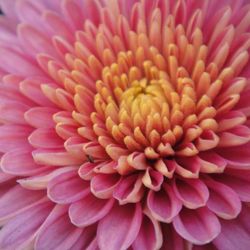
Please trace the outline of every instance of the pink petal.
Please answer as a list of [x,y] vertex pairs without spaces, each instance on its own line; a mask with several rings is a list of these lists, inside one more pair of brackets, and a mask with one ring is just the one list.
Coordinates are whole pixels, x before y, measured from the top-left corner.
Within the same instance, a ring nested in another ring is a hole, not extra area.
[[99,250],[99,248],[98,243],[96,238],[95,237],[86,249],[87,250]]
[[249,168],[250,156],[249,151],[250,153],[250,143],[247,143],[247,144],[239,146],[227,148],[225,149],[219,149],[217,153],[225,159],[230,165],[236,169],[240,169]]
[[62,57],[66,55],[65,54],[69,53],[73,53],[74,50],[71,44],[67,40],[60,36],[54,36],[53,39],[53,44],[57,51]]
[[233,169],[229,169],[231,170],[227,170],[225,174],[222,176],[215,177],[217,178],[215,179],[233,189],[238,195],[241,200],[245,202],[250,202],[250,191],[249,193],[250,187],[250,173],[249,169],[243,170]]
[[99,2],[94,2],[90,0],[85,0],[83,4],[83,10],[87,8],[89,10],[86,14],[84,11],[84,17],[86,17],[86,19],[90,19],[94,24],[96,24],[100,23],[101,10],[101,6]]
[[18,179],[17,182],[23,187],[27,189],[36,190],[40,190],[47,189],[48,183],[49,181],[59,174],[75,169],[75,167],[61,167],[61,168],[53,170],[54,169],[49,169],[42,172],[41,174],[34,176],[26,178]]
[[147,168],[147,164],[146,160],[145,155],[144,153],[135,152],[131,154],[127,157],[127,160],[130,166],[131,166],[136,169],[141,170],[145,170]]
[[206,151],[208,152],[203,152],[199,153],[199,159],[201,167],[201,169],[200,171],[204,173],[222,173],[224,170],[227,164],[226,160],[215,153],[211,151]]
[[119,146],[110,144],[110,145],[105,148],[105,149],[107,153],[111,158],[112,159],[116,161],[118,160],[120,156],[128,155],[128,150],[120,147]]
[[33,206],[18,215],[4,226],[0,232],[0,249],[10,250],[17,249],[27,249],[26,247],[34,238],[37,231],[41,225],[48,215],[52,208],[52,202],[47,202],[40,203],[35,206]]
[[[43,93],[41,89],[41,84],[46,80],[42,78],[30,78],[26,79],[20,83],[20,90],[23,95],[27,97],[35,103],[45,108],[48,107],[55,107],[55,106]],[[38,110],[40,109],[38,108],[37,108]]]
[[52,108],[46,107],[35,107],[26,112],[24,116],[26,121],[32,126],[36,128],[51,128],[55,126],[55,123],[52,118],[53,114],[54,114],[58,111],[57,110]]
[[191,245],[193,244],[189,243],[179,235],[173,227],[172,224],[168,224],[164,223],[162,226],[163,240],[163,244],[161,250],[179,250],[187,248]]
[[7,173],[12,174],[18,176],[28,176],[38,174],[44,171],[48,170],[49,167],[45,166],[40,166],[35,163],[32,156],[30,151],[29,150],[21,149],[16,149],[18,150],[14,150],[7,153],[2,157],[1,164],[2,169]]
[[230,188],[227,186],[221,183],[215,181],[211,179],[206,179],[205,182],[209,189],[209,198],[207,203],[207,207],[218,216],[224,219],[232,219],[237,217],[241,210],[241,202],[238,195]]
[[213,243],[209,243],[209,244],[199,246],[195,245],[192,245],[193,249],[192,247],[192,250],[217,250],[219,249],[215,247]]
[[117,173],[116,169],[117,171],[117,162],[113,161],[101,161],[95,166],[94,171],[96,173],[111,174],[115,174]]
[[0,50],[1,55],[0,60],[0,62],[1,68],[7,72],[23,76],[30,75],[28,76],[37,75],[43,75],[42,71],[39,68],[37,64],[30,60],[24,55],[18,52],[11,49],[1,47]]
[[63,206],[57,205],[50,214],[40,229],[37,236],[35,244],[35,249],[40,250],[44,250],[44,249],[48,250],[71,249],[71,248],[79,238],[82,232],[82,229],[78,228],[71,224],[67,212],[67,206]]
[[205,244],[210,242],[217,237],[220,232],[221,228],[220,223],[216,216],[210,211],[205,207],[194,210],[183,209],[179,215],[174,219],[173,224],[176,231],[185,239],[195,244],[200,245]]
[[94,169],[95,168],[97,164],[95,163],[90,162],[86,162],[82,165],[81,165],[78,171],[78,175],[84,180],[90,180],[95,176]]
[[18,36],[23,46],[27,53],[33,56],[35,56],[39,53],[45,53],[55,57],[58,55],[55,52],[51,42],[49,38],[35,28],[28,24],[27,24],[22,23],[18,25],[17,33],[18,31]]
[[12,125],[4,125],[0,126],[0,152],[6,152],[20,148],[32,149],[28,142],[27,139],[28,136],[32,130],[29,127],[25,126],[18,125],[14,125],[10,124]]
[[58,35],[62,37],[71,42],[73,42],[73,33],[69,26],[64,21],[62,17],[56,13],[51,11],[48,11],[48,10],[44,12],[43,15],[44,20],[48,23],[48,28],[55,34],[53,35]]
[[195,145],[199,151],[204,151],[215,148],[218,145],[219,141],[219,137],[211,130],[205,130],[202,135],[197,139]]
[[76,156],[76,157],[82,154],[82,158],[83,160],[87,158],[86,157],[83,153],[83,141],[81,137],[76,136],[72,136],[65,141],[64,146],[67,151],[72,155]]
[[22,79],[24,78],[19,76],[13,75],[8,75],[4,74],[6,75],[2,78],[2,81],[0,85],[0,91],[1,101],[11,102],[9,101],[14,100],[16,101],[27,105],[30,106],[34,104],[33,102],[29,100],[24,96],[20,93],[19,88],[20,81],[24,80]]
[[[77,132],[77,127],[74,125],[69,125],[65,123],[60,123],[58,124],[57,124],[55,129],[56,129],[57,134],[63,139],[66,141],[67,140],[70,138],[78,135]],[[78,158],[82,158],[82,156],[78,155]],[[84,151],[84,149],[82,150],[86,153],[84,154],[88,154],[88,153]]]
[[159,172],[152,169],[153,168],[148,167],[143,176],[142,179],[143,184],[148,188],[153,190],[156,191],[160,190],[162,184],[164,179],[163,175]]
[[154,217],[144,215],[142,221],[141,227],[139,233],[132,246],[134,250],[142,250],[140,249],[147,250],[160,249],[162,242],[163,238],[161,229],[160,224],[158,221],[153,218]]
[[13,101],[8,101],[10,102],[6,102],[0,103],[0,110],[1,114],[0,121],[4,123],[24,124],[25,126],[26,122],[24,119],[24,112],[26,112],[29,108],[30,107],[26,105],[19,102]]
[[69,170],[68,172],[60,173],[51,180],[48,184],[48,195],[51,200],[55,202],[60,204],[71,203],[79,200],[87,195],[90,191],[88,182],[85,181],[80,178],[77,174],[76,168],[75,170]]
[[75,243],[71,248],[71,250],[84,250],[82,249],[91,250],[98,250],[98,248],[95,236],[96,236],[96,225],[91,225],[91,226],[83,228],[81,236],[78,239]]
[[185,165],[183,166],[179,164],[174,160],[166,160],[165,162],[169,169],[175,169],[176,173],[181,176],[185,178],[197,178],[199,173],[200,167],[200,165],[198,164],[194,164],[194,163],[186,168]]
[[43,0],[44,5],[49,9],[51,9],[55,11],[59,11],[60,10],[61,2],[60,0],[56,0],[52,2],[49,0]]
[[181,202],[176,196],[172,188],[172,187],[167,184],[164,184],[161,190],[157,192],[155,192],[151,190],[148,195],[147,200],[147,205],[153,216],[159,221],[168,223],[172,221],[175,216],[179,213],[182,207],[182,203]]
[[35,20],[35,25],[40,26],[38,25],[42,25],[41,19],[42,13],[45,9],[45,8],[42,3],[37,1],[35,2],[31,0],[18,0],[16,3],[16,7],[18,16],[23,22],[30,23],[34,23]]
[[102,159],[106,159],[107,157],[106,153],[103,147],[97,142],[94,142],[92,141],[88,143],[85,143],[83,149],[85,153],[93,157],[93,158]]
[[81,12],[80,6],[76,3],[71,1],[72,0],[67,0],[63,2],[62,9],[63,12],[65,17],[67,17],[69,21],[73,26],[79,30],[82,28],[82,23],[84,22],[83,20],[83,16]]
[[0,39],[1,43],[6,44],[11,44],[11,46],[19,46],[19,42],[16,38],[16,36],[14,32],[15,28],[15,23],[11,22],[9,22],[9,20],[5,18],[1,18],[0,21]]
[[[72,223],[78,227],[85,227],[95,223],[102,219],[110,210],[112,207],[114,203],[114,199],[105,200],[97,198],[91,194],[89,194],[82,199],[70,205],[69,211],[69,215]],[[81,215],[84,210],[84,216]]]
[[97,231],[97,238],[98,244],[101,250],[110,249],[108,250],[126,249],[133,243],[139,232],[141,226],[142,216],[142,211],[139,203],[135,204],[137,205],[132,205],[132,204],[120,206],[116,204],[112,209],[99,223]]
[[250,223],[249,225],[250,219],[249,217],[250,213],[250,209],[248,206],[244,206],[240,215],[240,216],[233,220],[221,220],[221,232],[219,235],[213,242],[218,249],[232,250],[239,249],[245,250],[250,248]]
[[32,132],[28,139],[30,144],[34,147],[37,148],[46,148],[50,149],[57,148],[63,148],[64,141],[57,135],[55,129],[53,128],[38,128]]
[[91,192],[97,197],[103,199],[111,198],[114,190],[118,183],[120,179],[120,177],[119,175],[111,174],[96,174],[91,180],[90,186],[91,188]]
[[16,216],[20,213],[32,207],[42,199],[46,195],[45,192],[36,192],[24,189],[18,185],[16,185],[3,195],[0,200],[0,217],[2,222],[8,218],[10,218]]
[[12,179],[16,177],[14,175],[10,175],[3,172],[1,168],[0,169],[0,184],[6,182],[7,182]]
[[5,15],[7,16],[14,21],[14,22],[18,20],[17,13],[15,8],[12,7],[16,5],[15,4],[16,0],[8,0],[10,1],[1,0],[0,3],[1,8]]
[[169,165],[168,161],[160,159],[154,164],[155,169],[161,173],[163,175],[168,178],[172,178],[175,171],[176,166],[175,164],[171,164],[171,162]]
[[113,196],[118,200],[120,205],[123,205],[127,203],[136,203],[140,201],[143,196],[144,192],[144,188],[142,184],[142,177],[141,175],[133,174],[135,175],[126,176],[121,178],[121,179],[117,185],[114,190]]
[[13,188],[16,184],[15,180],[10,180],[9,182],[8,180],[5,184],[4,182],[0,183],[0,195],[1,197],[6,194],[9,190]]
[[34,160],[39,164],[45,165],[58,166],[77,165],[82,163],[82,159],[81,158],[77,158],[69,154],[68,152],[61,150],[51,149],[53,150],[45,149],[40,149],[38,150],[34,150],[32,153]]
[[219,126],[218,131],[225,131],[234,128],[235,126],[243,124],[246,120],[246,118],[244,114],[242,112],[238,111],[232,111],[220,117],[220,120],[218,124]]
[[218,147],[228,147],[237,146],[245,144],[250,141],[250,130],[248,127],[241,125],[239,125],[230,130],[223,132],[220,135],[220,141]]
[[201,180],[197,179],[177,179],[174,183],[174,190],[177,197],[182,201],[184,206],[188,208],[194,209],[205,205],[207,201],[209,196],[209,192],[207,186]]

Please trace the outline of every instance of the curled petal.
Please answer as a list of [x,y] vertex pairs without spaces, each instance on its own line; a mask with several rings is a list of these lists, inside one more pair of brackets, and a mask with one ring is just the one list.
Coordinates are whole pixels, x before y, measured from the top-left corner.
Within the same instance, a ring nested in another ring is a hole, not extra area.
[[219,126],[218,129],[219,133],[221,131],[226,131],[244,123],[246,121],[246,117],[242,112],[238,111],[231,111],[221,117],[219,122],[218,125]]
[[248,127],[241,125],[238,126],[232,129],[221,133],[220,137],[220,141],[218,145],[220,147],[228,147],[237,146],[245,144],[250,141],[250,130]]
[[117,166],[115,168],[120,175],[126,175],[130,173],[134,172],[134,167],[130,165],[128,161],[127,156],[120,156],[118,160]]
[[199,151],[205,151],[214,148],[218,145],[219,141],[219,138],[213,131],[209,130],[202,134],[200,138],[198,138],[196,142],[196,146]]
[[114,160],[116,161],[117,160],[121,157],[120,156],[126,155],[128,154],[128,150],[125,149],[117,146],[115,145],[111,145],[107,146],[105,150],[106,150],[107,154]]
[[133,174],[135,175],[127,176],[126,176],[122,178],[121,179],[114,190],[113,196],[118,200],[121,205],[128,203],[136,203],[140,201],[144,193],[144,188],[142,182],[142,177],[141,175]]
[[206,173],[222,173],[224,170],[227,164],[226,160],[217,154],[211,151],[207,151],[209,152],[200,153],[199,155],[199,159],[201,167],[201,172]]
[[195,155],[194,157],[190,157],[186,158],[182,157],[183,158],[177,158],[176,161],[177,162],[176,171],[180,176],[187,178],[197,178],[201,167],[200,163],[197,157]]
[[131,166],[136,169],[141,170],[145,170],[147,168],[147,164],[145,156],[145,154],[136,152],[135,152],[131,154],[130,154],[127,159],[128,162],[130,166]]
[[90,143],[85,143],[83,147],[83,149],[85,153],[86,154],[92,156],[94,158],[103,159],[107,158],[105,150],[96,142],[88,142]]
[[168,178],[172,178],[172,176],[173,176],[175,169],[176,171],[175,166],[174,164],[168,164],[167,161],[165,161],[161,159],[157,161],[154,166],[156,169],[158,171],[163,175]]
[[175,216],[179,213],[182,207],[182,203],[181,202],[176,196],[174,192],[172,187],[167,184],[164,184],[160,191],[156,192],[152,190],[149,193],[147,199],[147,205],[150,211],[154,217],[155,218],[160,221],[167,223],[171,222]]
[[97,197],[102,199],[106,199],[112,197],[114,190],[118,184],[121,176],[113,174],[112,175],[106,174],[98,174],[92,178],[91,181],[91,192]]
[[143,177],[142,176],[142,181],[144,185],[150,189],[157,191],[160,190],[161,186],[163,182],[164,178],[162,174],[156,171],[149,167],[148,167]]
[[82,155],[83,162],[86,157],[83,152],[83,143],[82,138],[81,138],[77,136],[72,136],[65,141],[64,146],[67,152],[69,152],[69,153],[77,158],[78,157],[81,155]]

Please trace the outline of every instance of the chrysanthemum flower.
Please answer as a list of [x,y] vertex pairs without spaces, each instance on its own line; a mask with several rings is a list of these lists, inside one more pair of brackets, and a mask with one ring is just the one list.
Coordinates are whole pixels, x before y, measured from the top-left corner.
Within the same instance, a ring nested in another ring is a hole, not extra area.
[[1,8],[4,14],[0,20],[0,150],[1,154],[0,185],[0,220],[2,227],[0,234],[0,250],[28,249],[45,250],[91,250],[95,249],[108,250],[200,249],[243,250],[250,249],[250,136],[250,72],[249,59],[250,37],[250,0],[32,0],[1,0]]

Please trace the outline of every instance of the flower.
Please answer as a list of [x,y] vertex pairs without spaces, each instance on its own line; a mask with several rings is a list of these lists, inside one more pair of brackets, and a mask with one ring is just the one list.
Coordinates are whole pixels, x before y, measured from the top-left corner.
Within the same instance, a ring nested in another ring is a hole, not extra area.
[[203,0],[140,0],[0,0],[4,15],[0,20],[0,111],[0,157],[0,221],[3,226],[0,232],[0,249],[6,250],[21,249],[52,250],[87,249],[116,250],[135,249],[214,249],[229,250],[250,248],[250,139],[249,118],[250,114],[249,59],[250,37],[250,6],[247,0]]

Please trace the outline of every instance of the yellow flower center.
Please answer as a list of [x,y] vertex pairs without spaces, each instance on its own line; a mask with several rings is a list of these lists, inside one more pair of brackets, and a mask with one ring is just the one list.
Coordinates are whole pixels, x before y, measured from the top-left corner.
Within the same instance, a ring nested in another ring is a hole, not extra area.
[[[212,102],[211,98],[206,95],[202,95],[203,90],[196,90],[194,81],[183,67],[178,67],[176,56],[170,54],[167,65],[166,60],[162,57],[154,46],[149,48],[150,55],[145,55],[144,49],[140,46],[134,54],[130,51],[126,52],[119,52],[117,62],[105,67],[102,71],[102,79],[96,82],[97,93],[95,96],[95,104],[96,112],[92,113],[92,120],[95,125],[96,117],[103,118],[107,130],[116,142],[123,145],[131,152],[136,151],[144,152],[148,159],[156,159],[160,157],[167,157],[176,154],[182,156],[190,156],[198,154],[198,149],[191,143],[201,135],[204,130],[216,131],[217,127],[217,122],[213,119],[216,114],[215,109],[211,106]],[[193,73],[193,79],[202,69],[202,65],[198,63],[196,71],[198,71]]]

